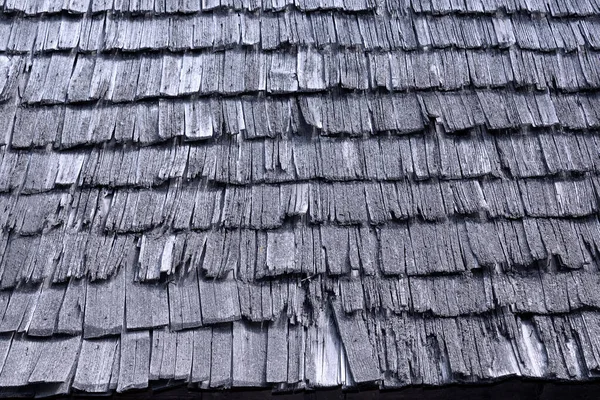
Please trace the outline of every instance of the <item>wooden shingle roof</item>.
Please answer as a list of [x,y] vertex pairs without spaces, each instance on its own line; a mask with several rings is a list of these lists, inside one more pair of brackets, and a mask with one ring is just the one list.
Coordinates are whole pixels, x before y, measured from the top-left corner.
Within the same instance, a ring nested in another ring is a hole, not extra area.
[[154,381],[184,382],[192,388],[257,387],[295,389],[371,384],[383,388],[489,382],[508,376],[584,382],[599,375],[600,353],[600,0],[0,0],[0,393],[46,395],[85,392],[99,393],[144,388]]

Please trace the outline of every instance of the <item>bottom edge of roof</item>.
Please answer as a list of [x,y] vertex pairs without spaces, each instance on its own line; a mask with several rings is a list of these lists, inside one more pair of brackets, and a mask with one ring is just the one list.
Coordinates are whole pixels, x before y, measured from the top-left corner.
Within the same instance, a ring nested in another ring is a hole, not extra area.
[[119,394],[115,391],[96,393],[74,390],[64,393],[53,392],[51,388],[60,384],[45,384],[11,388],[0,388],[0,398],[84,398],[109,397],[129,399],[143,399],[151,397],[157,399],[217,399],[221,400],[270,398],[271,397],[288,400],[311,398],[317,400],[354,400],[380,398],[400,398],[404,400],[474,399],[528,399],[553,400],[568,396],[572,399],[585,398],[596,398],[600,392],[600,377],[590,378],[583,380],[560,380],[553,378],[529,378],[512,376],[490,380],[483,380],[468,382],[455,382],[438,385],[417,385],[413,384],[393,386],[380,382],[375,382],[352,386],[288,387],[273,388],[272,386],[256,387],[207,388],[196,385],[191,385],[181,382],[171,382],[151,381],[149,388],[129,390]]

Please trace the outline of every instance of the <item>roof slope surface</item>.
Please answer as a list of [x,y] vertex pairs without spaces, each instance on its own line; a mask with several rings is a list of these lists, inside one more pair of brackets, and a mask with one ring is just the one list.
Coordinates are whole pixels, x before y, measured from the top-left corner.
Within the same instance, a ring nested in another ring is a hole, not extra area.
[[487,381],[510,375],[559,380],[586,380],[600,373],[600,223],[597,216],[600,206],[600,2],[594,0],[209,0],[1,0],[0,25],[0,249],[0,387],[5,394],[52,395],[73,391],[102,392],[146,388],[151,381],[182,381],[199,388],[258,386],[284,389],[375,383],[385,388]]

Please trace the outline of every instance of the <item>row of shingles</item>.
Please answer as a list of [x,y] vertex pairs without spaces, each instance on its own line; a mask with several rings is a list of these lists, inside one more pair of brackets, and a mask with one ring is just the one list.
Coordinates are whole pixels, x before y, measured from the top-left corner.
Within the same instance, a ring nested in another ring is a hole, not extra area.
[[66,105],[26,108],[10,104],[0,105],[2,118],[8,127],[2,144],[11,144],[13,148],[43,147],[50,144],[59,149],[114,141],[118,143],[136,142],[143,144],[159,143],[177,137],[193,140],[214,138],[224,135],[242,136],[247,139],[309,133],[315,131],[328,136],[363,136],[382,133],[405,134],[424,131],[426,118],[441,124],[448,133],[484,126],[491,130],[554,127],[576,130],[596,129],[600,124],[600,110],[597,93],[556,95],[545,92],[519,92],[503,90],[479,90],[475,91],[399,93],[393,94],[345,94],[301,95],[282,98],[211,98],[183,100],[164,99],[157,101],[95,107]]
[[[331,96],[300,99],[300,108],[296,97],[234,99],[210,98],[184,101],[174,100],[94,107],[87,106],[59,106],[28,108],[17,107],[13,104],[3,105],[1,115],[8,127],[4,144],[10,142],[14,148],[51,145],[64,148],[107,142],[113,140],[117,142],[136,142],[147,144],[165,141],[174,137],[183,137],[194,140],[217,137],[224,134],[235,135],[243,133],[246,138],[279,136],[288,132],[303,132],[311,128],[304,125],[303,118],[309,119],[310,123],[323,125],[321,112],[311,107],[324,101],[330,105],[325,109],[332,115],[326,115],[325,130],[345,131],[358,136],[368,132],[393,130],[399,133],[407,133],[421,130],[425,127],[416,95],[397,94],[391,95]],[[351,105],[362,110],[361,115],[347,121],[339,110],[347,110]],[[399,107],[397,114],[388,114],[392,105]],[[43,116],[44,124],[36,123]]]
[[174,14],[191,14],[199,12],[208,12],[223,9],[254,11],[281,11],[294,7],[302,11],[333,10],[339,10],[353,12],[367,11],[374,10],[377,6],[376,1],[366,0],[334,0],[284,1],[280,0],[254,1],[241,1],[193,0],[178,1],[152,0],[134,1],[108,0],[68,0],[60,2],[50,2],[43,0],[30,0],[26,1],[12,0],[4,0],[0,5],[0,9],[6,13],[24,13],[25,15],[54,14],[67,12],[71,14],[83,14],[90,13],[94,14],[104,12],[133,14],[137,15],[150,13],[155,15]]
[[[19,101],[26,104],[50,104],[87,102],[99,100],[115,103],[146,99],[217,95],[229,96],[258,92],[273,94],[286,94],[330,91],[335,88],[347,90],[361,90],[414,91],[436,89],[444,91],[472,88],[481,89],[511,86],[541,90],[576,91],[597,89],[600,85],[600,53],[584,51],[566,55],[520,51],[499,51],[485,52],[454,50],[419,52],[364,53],[353,51],[317,51],[309,49],[263,53],[250,50],[231,50],[219,52],[188,53],[184,55],[163,54],[137,57],[128,55],[118,57],[92,56],[59,53],[34,58],[27,84]],[[6,92],[15,92],[14,70],[7,70]],[[7,57],[19,69],[21,56]]]
[[476,216],[491,218],[577,218],[596,214],[598,210],[598,179],[595,175],[564,179],[535,178],[514,180],[510,179],[429,180],[416,182],[407,180],[364,183],[360,181],[331,183],[313,181],[267,185],[216,187],[201,181],[190,184],[173,183],[150,189],[83,189],[69,192],[61,190],[28,195],[0,194],[0,227],[22,235],[34,235],[58,226],[70,230],[96,230],[111,233],[141,233],[156,229],[195,230],[248,228],[260,230],[281,228],[285,223],[298,217],[306,222],[316,225],[326,223],[338,226],[353,225],[379,225],[401,220],[443,221],[449,218]]
[[69,229],[98,229],[106,232],[127,233],[149,232],[155,229],[194,230],[205,230],[222,227],[228,229],[242,228],[262,230],[280,228],[288,221],[298,217],[313,225],[328,223],[339,226],[354,225],[380,225],[399,220],[443,221],[449,218],[477,215],[490,218],[576,218],[597,214],[599,207],[598,178],[594,175],[564,179],[535,178],[522,180],[495,179],[450,181],[431,180],[420,182],[404,181],[324,183],[315,181],[269,185],[215,187],[202,182],[190,184],[172,184],[151,189],[84,189],[72,192],[56,191],[30,195],[0,195],[0,227],[24,235],[36,234],[53,227],[65,227]]
[[1,264],[2,270],[1,285],[4,290],[19,284],[45,281],[64,282],[70,278],[105,279],[114,275],[130,256],[135,258],[136,277],[144,281],[155,281],[164,276],[190,269],[210,278],[236,277],[245,282],[289,275],[295,276],[371,274],[422,276],[430,274],[458,273],[499,267],[506,271],[537,268],[540,263],[553,261],[567,269],[593,268],[598,255],[598,222],[597,218],[571,219],[526,218],[521,220],[467,221],[449,221],[441,223],[399,222],[376,228],[330,226],[305,226],[302,222],[295,227],[268,231],[246,230],[218,230],[156,235],[146,234],[139,239],[130,234],[119,235],[91,233],[64,234],[58,230],[35,236],[6,235],[3,245],[5,252]]
[[[484,267],[491,268],[499,265],[506,270],[525,268],[553,257],[566,268],[577,269],[594,262],[597,255],[598,221],[594,218],[581,220],[545,219],[503,220],[484,222],[466,221],[431,224],[414,222],[395,224],[379,228],[339,227],[307,227],[302,225],[292,231],[286,230],[269,231],[266,235],[261,231],[232,231],[227,235],[212,232],[177,235],[170,245],[160,241],[154,242],[156,259],[172,246],[181,248],[184,240],[191,243],[192,250],[169,253],[169,265],[176,270],[183,264],[194,266],[210,277],[225,276],[232,273],[250,280],[271,276],[298,274],[309,276],[322,274],[335,275],[354,273],[372,274],[380,271],[386,275],[422,275],[461,272]],[[207,253],[204,259],[197,258],[201,255],[198,249]],[[149,264],[149,268],[159,269],[157,265]],[[222,257],[223,249],[227,250],[227,257]],[[294,253],[288,250],[291,246],[295,247]],[[434,237],[445,240],[434,241]],[[238,250],[241,243],[246,245]]]
[[512,13],[525,11],[534,14],[548,14],[559,17],[584,16],[590,16],[597,15],[600,10],[600,3],[596,0],[583,0],[575,2],[563,2],[559,0],[530,0],[526,1],[518,0],[461,0],[457,1],[449,0],[389,0],[385,2],[385,6],[389,12],[402,11],[400,10],[410,9],[418,13],[441,15],[449,13],[488,14],[494,14],[498,12],[503,12]]
[[597,224],[595,220],[526,219],[510,221],[503,220],[482,222],[467,221],[463,223],[425,224],[411,223],[404,225],[381,227],[377,248],[379,257],[379,267],[383,273],[393,275],[397,274],[422,275],[470,270],[483,267],[492,268],[499,265],[505,270],[518,269],[555,257],[560,264],[568,268],[580,268],[594,260],[596,256]]
[[[436,385],[462,381],[474,382],[514,375],[537,378],[586,379],[598,366],[596,336],[599,326],[598,312],[578,312],[567,315],[523,317],[504,310],[490,314],[452,318],[435,318],[404,314],[382,318],[378,313],[344,313],[338,301],[334,301],[336,331],[330,311],[320,311],[315,323],[305,326],[289,323],[284,319],[260,325],[241,321],[205,328],[174,332],[159,329],[122,333],[120,338],[88,339],[81,341],[80,337],[65,340],[41,341],[27,337],[4,338],[4,367],[0,379],[10,385],[24,385],[30,381],[52,382],[62,378],[69,382],[74,372],[74,388],[91,392],[119,391],[147,387],[149,380],[164,379],[187,381],[203,387],[264,386],[268,383],[284,383],[295,384],[302,381],[310,386],[328,386],[380,380],[386,374],[384,385],[431,384]],[[61,347],[70,351],[59,356],[42,352],[44,348],[52,350]],[[22,354],[24,347],[30,350],[24,363]],[[65,371],[51,370],[58,363]],[[81,348],[78,361],[76,350]]]
[[[241,281],[206,281],[194,272],[166,285],[134,282],[134,272],[132,267],[125,282],[122,272],[108,281],[89,283],[85,280],[75,280],[70,283],[45,287],[21,287],[11,292],[3,292],[3,310],[0,328],[2,332],[25,332],[32,336],[50,336],[56,334],[83,334],[89,338],[118,334],[124,326],[130,330],[153,328],[169,325],[172,331],[239,320],[243,317],[253,321],[269,321],[275,319],[284,311],[291,320],[307,321],[302,311],[303,305],[308,304],[318,308],[320,299],[326,298],[328,293],[338,295],[346,313],[365,309],[392,312],[432,313],[439,316],[454,316],[488,312],[498,307],[509,306],[517,312],[540,314],[567,312],[583,308],[598,308],[600,303],[597,293],[593,288],[598,278],[594,272],[578,271],[555,273],[542,273],[535,271],[507,275],[500,273],[466,274],[430,277],[387,278],[379,277],[346,278],[316,277],[303,288],[299,279],[245,283]],[[533,299],[530,295],[534,289],[539,295]]]
[[254,321],[271,321],[283,313],[290,319],[296,321],[305,320],[303,306],[306,300],[305,291],[299,279],[283,279],[254,283],[230,279],[223,280],[199,279],[196,269],[175,278],[168,283],[140,283],[135,281],[137,272],[134,264],[130,262],[109,279],[90,282],[87,278],[70,280],[69,284],[31,284],[18,287],[11,291],[5,290],[1,292],[2,315],[0,319],[0,332],[12,332],[25,333],[34,337],[49,337],[55,335],[73,335],[82,334],[87,338],[104,337],[120,333],[123,329],[132,330],[169,326],[171,330],[179,330],[240,320],[244,318]]
[[208,49],[250,46],[271,50],[291,45],[321,48],[331,46],[356,47],[368,50],[408,50],[453,47],[463,49],[504,48],[514,46],[524,49],[543,51],[571,51],[586,47],[593,49],[600,49],[600,43],[597,38],[600,27],[599,21],[593,18],[571,19],[535,18],[526,14],[501,17],[477,17],[454,15],[436,17],[412,15],[390,17],[383,14],[349,14],[337,12],[305,13],[289,10],[284,13],[266,13],[258,15],[250,13],[213,13],[194,16],[144,17],[125,17],[111,14],[85,17],[61,16],[45,18],[0,17],[0,52],[38,52],[76,49],[83,52],[120,50],[127,52],[152,49],[178,52],[194,49]]
[[[37,383],[54,383],[63,385],[53,390],[53,394],[68,394],[71,388],[87,392],[97,393],[146,388],[149,380],[181,380],[204,387],[265,386],[267,382],[295,384],[305,378],[303,368],[305,354],[301,353],[301,327],[282,321],[278,324],[262,325],[239,322],[179,332],[172,332],[164,330],[125,332],[119,337],[82,341],[80,336],[41,340],[22,335],[6,336],[2,338],[2,356],[5,368],[0,374],[0,381],[5,388],[16,388]],[[44,387],[33,387],[33,394]],[[267,337],[272,340],[267,350]],[[288,345],[288,336],[293,342]],[[233,364],[232,357],[238,361]]]
[[[411,50],[419,48],[501,48],[515,45],[524,49],[547,51],[560,49],[570,51],[583,47],[598,48],[600,43],[595,39],[599,21],[593,18],[563,20],[550,18],[533,18],[527,14],[504,17],[486,17],[474,18],[454,15],[441,17],[431,17],[408,15],[397,17],[389,17],[384,14],[374,14],[304,13],[289,11],[282,14],[261,14],[259,23],[244,14],[230,16],[223,23],[232,27],[227,30],[217,26],[218,17],[199,16],[200,23],[191,16],[171,23],[180,27],[175,30],[166,24],[172,20],[153,19],[147,22],[148,27],[144,28],[143,20],[114,18],[114,27],[107,22],[106,30],[115,30],[98,50],[135,50],[142,48],[181,50],[202,48],[229,47],[237,45],[258,45],[265,50],[290,45],[321,47],[335,45],[373,50],[379,49],[388,50],[396,49]],[[146,29],[151,32],[162,31],[167,38],[157,39],[148,39],[144,42],[133,41],[120,31],[136,31],[143,38]]]
[[[290,366],[295,360],[286,361],[284,356],[289,354],[290,347],[303,348],[309,356],[315,345],[326,346],[325,352],[335,356],[341,354],[339,345],[330,349],[332,336],[317,332],[326,327],[307,329],[309,337],[306,344],[299,346],[293,343],[284,344],[287,334],[285,325],[279,330],[272,325],[268,328],[250,327],[240,323],[226,325],[221,328],[204,329],[177,333],[153,331],[151,343],[149,331],[122,334],[120,355],[118,349],[118,339],[84,341],[74,386],[89,391],[105,391],[111,388],[111,374],[107,371],[100,376],[95,376],[87,371],[96,371],[102,366],[112,368],[113,375],[118,375],[114,367],[119,362],[120,367],[118,390],[146,387],[149,379],[188,379],[193,382],[206,380],[205,386],[263,385],[272,379],[276,381],[289,380],[289,374],[283,374],[279,371],[269,376],[269,363],[273,362],[279,367]],[[379,378],[376,352],[369,340],[365,323],[360,317],[351,319],[338,315],[337,319],[342,337],[349,349],[356,351],[358,346],[367,345],[365,355],[370,356],[365,360],[357,360],[349,350],[353,375],[360,381],[365,377],[361,364],[369,364],[368,381]],[[314,371],[310,361],[323,361],[324,356],[317,351],[317,359],[307,360],[302,364],[300,376],[311,380],[311,384],[339,384],[340,364],[332,361],[326,364],[331,371],[322,375],[323,371]],[[239,352],[247,350],[245,341],[250,342],[257,351],[256,358],[236,357],[236,346]],[[28,365],[19,365],[22,377],[28,378],[33,368]],[[8,357],[9,365],[15,364],[15,354],[9,353]],[[139,370],[135,367],[125,371],[122,367],[130,364],[140,366]],[[3,373],[7,381],[14,376],[10,370]],[[359,345],[355,344],[357,336],[366,341]],[[242,371],[251,364],[253,372]],[[183,355],[189,351],[192,343],[192,354]],[[22,378],[15,384],[27,382]],[[272,350],[279,350],[284,354],[278,354]],[[269,351],[268,346],[278,347]],[[310,376],[311,369],[317,376]],[[15,351],[20,343],[15,342]],[[348,322],[354,322],[352,328]],[[112,363],[106,358],[113,358]]]
[[595,132],[564,132],[557,130],[544,130],[524,133],[516,132],[491,133],[483,128],[461,135],[449,135],[442,132],[414,135],[355,139],[311,138],[284,135],[282,139],[230,140],[200,143],[181,143],[174,141],[155,146],[134,147],[129,145],[117,145],[110,148],[98,147],[62,151],[0,150],[0,192],[38,193],[74,186],[82,188],[156,187],[181,180],[188,181],[205,179],[211,183],[233,184],[290,183],[316,180],[328,182],[372,180],[377,181],[421,181],[429,179],[452,180],[490,177],[537,178],[562,174],[568,176],[600,171],[600,159],[596,149],[600,139]]
[[557,0],[537,0],[533,1],[505,0],[468,0],[458,1],[404,0],[388,1],[383,4],[366,1],[312,1],[308,2],[274,1],[239,1],[191,0],[180,2],[157,1],[151,0],[134,2],[105,0],[71,0],[53,3],[41,0],[31,0],[24,2],[13,0],[4,0],[3,5],[3,12],[22,12],[28,15],[59,13],[65,11],[75,14],[92,13],[107,11],[126,13],[153,13],[160,14],[191,13],[222,8],[253,11],[260,10],[274,11],[283,10],[293,5],[304,11],[331,9],[350,11],[364,11],[383,6],[390,12],[402,13],[410,9],[420,13],[437,14],[457,13],[492,14],[501,11],[510,13],[519,12],[550,14],[557,17],[572,16],[595,16],[600,10],[600,4],[595,0],[585,0],[569,3],[563,3]]
[[577,310],[600,307],[600,299],[594,289],[599,279],[596,271],[581,270],[564,272],[533,269],[518,272],[480,271],[446,275],[395,277],[369,276],[332,278],[315,278],[308,290],[310,294],[324,291],[335,294],[339,299],[343,310],[347,313],[366,310],[397,314],[405,313],[424,314],[448,317],[486,313],[502,307],[507,307],[519,314],[547,314],[566,313]]
[[[390,373],[383,386],[394,387],[415,384],[440,385],[458,381],[477,382],[493,380],[500,377],[514,375],[534,378],[584,380],[593,376],[598,368],[597,345],[596,336],[600,325],[597,312],[579,312],[555,316],[519,316],[505,311],[488,315],[454,318],[429,318],[421,316],[391,316],[367,315],[369,338],[377,350],[381,369]],[[365,318],[358,312],[344,324],[350,330],[353,323],[364,323]],[[343,343],[348,347],[360,346],[359,335],[352,335]]]
[[[86,101],[102,98],[117,102],[149,97],[217,93],[232,94],[264,90],[275,93],[320,90],[336,85],[358,89],[382,86],[397,90],[412,88],[432,88],[455,89],[472,83],[476,86],[501,86],[513,81],[518,85],[535,85],[541,88],[555,85],[564,89],[595,87],[594,56],[578,55],[564,58],[551,55],[515,51],[482,55],[478,53],[451,51],[432,53],[403,53],[378,54],[371,57],[356,52],[334,53],[329,52],[301,51],[296,56],[291,53],[261,53],[237,50],[224,52],[179,56],[175,55],[110,59],[80,56],[75,64],[75,55],[58,54],[35,59],[28,87],[24,94],[25,102],[51,102],[78,101]],[[247,76],[235,70],[236,66],[249,64],[260,70],[259,76]],[[420,64],[437,66],[432,71],[428,66],[423,74],[402,74],[404,68],[420,70]],[[500,67],[490,71],[484,62],[494,60]],[[566,77],[561,67],[578,71],[573,77]],[[201,67],[216,72],[211,75],[194,73]],[[161,73],[175,68],[182,69],[182,74]],[[464,69],[443,67],[448,64],[464,65]],[[367,70],[370,65],[372,79],[367,74],[361,75],[360,70]],[[296,65],[307,66],[296,71]]]
[[[573,53],[563,54],[547,53],[512,48],[508,49],[487,51],[450,49],[442,50],[430,50],[424,53],[418,52],[387,52],[365,53],[367,60],[365,64],[369,70],[369,81],[358,84],[390,91],[437,89],[444,91],[468,88],[498,88],[511,85],[517,88],[527,87],[542,90],[574,91],[595,89],[594,54],[583,50]],[[343,87],[351,87],[352,83],[358,89],[363,89],[353,81],[345,82],[340,79]],[[330,85],[333,80],[330,78],[324,82]],[[326,70],[336,71],[326,64]]]
[[[129,192],[125,201],[121,192],[116,193],[121,198],[109,212],[105,227],[110,231],[125,232],[140,232],[157,226],[140,218],[137,224],[125,209],[136,203],[149,204],[163,203],[171,198],[174,203],[171,209],[163,211],[163,221],[176,230],[207,229],[214,225],[228,228],[272,229],[281,227],[286,219],[306,215],[306,221],[315,224],[330,223],[338,225],[358,225],[362,224],[379,225],[393,220],[420,219],[427,221],[440,221],[457,216],[483,215],[493,218],[555,217],[582,217],[595,214],[598,210],[598,180],[593,176],[578,178],[560,179],[492,180],[430,181],[420,182],[404,181],[332,183],[310,182],[287,184],[233,187],[212,191],[204,185],[182,186],[177,194],[171,196],[165,191],[157,193],[152,191]],[[271,203],[272,211],[264,210],[265,201]],[[148,212],[154,214],[154,206]],[[157,196],[158,201],[149,199]]]
[[[593,128],[597,123],[597,116],[595,100],[587,101],[587,95],[583,94],[575,95],[551,95],[546,92],[528,93],[488,90],[490,91],[434,92],[424,93],[419,96],[422,105],[424,114],[442,124],[447,132],[453,132],[484,125],[490,130],[511,129],[520,129],[524,127],[532,127],[559,126],[569,129],[586,129]],[[574,101],[575,97],[579,99],[579,104]],[[590,95],[590,99],[595,95]]]
[[2,312],[0,320],[0,333],[25,333],[32,337],[48,337],[56,335],[82,335],[86,338],[104,337],[119,334],[123,329],[132,330],[166,327],[175,331],[241,320],[268,322],[283,316],[291,321],[306,323],[313,321],[313,316],[306,310],[319,310],[324,300],[331,296],[339,298],[341,309],[348,314],[364,310],[399,315],[406,313],[417,315],[422,314],[446,317],[481,314],[507,306],[516,313],[542,315],[573,312],[580,309],[600,309],[600,298],[595,288],[599,279],[596,271],[543,272],[536,270],[511,273],[493,272],[464,273],[451,275],[395,277],[369,276],[335,277],[315,276],[310,279],[290,278],[257,282],[245,282],[233,279],[215,280],[198,277],[195,269],[168,283],[140,283],[135,281],[135,268],[130,264],[127,273],[121,272],[105,281],[72,280],[69,284],[22,286],[11,291],[2,291]]

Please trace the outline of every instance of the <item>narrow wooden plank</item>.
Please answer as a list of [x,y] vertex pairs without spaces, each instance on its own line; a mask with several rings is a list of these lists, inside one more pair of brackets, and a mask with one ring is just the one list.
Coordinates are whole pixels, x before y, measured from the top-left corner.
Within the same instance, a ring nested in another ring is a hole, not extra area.
[[191,377],[191,382],[202,382],[210,380],[211,366],[211,356],[212,348],[211,344],[212,340],[212,328],[208,327],[209,328],[201,328],[192,330],[193,334],[193,357]]
[[18,331],[22,326],[29,324],[29,319],[35,308],[40,291],[40,284],[36,287],[26,287],[15,289],[11,295],[10,300],[0,323],[0,332]]
[[149,331],[140,331],[138,332],[129,332],[121,334],[121,353],[117,391],[120,393],[132,389],[142,389],[148,387],[148,380],[150,357],[150,338]]
[[3,334],[0,334],[0,363],[3,367],[5,365],[13,339],[14,335],[13,333],[7,333]]
[[197,274],[196,268],[178,279],[168,284],[169,312],[170,327],[174,330],[179,330],[189,328],[198,327],[202,325],[201,295],[199,288]]
[[57,284],[43,289],[38,301],[30,323],[27,332],[30,336],[51,336],[54,332],[58,321],[59,313],[67,287],[65,284]]
[[149,379],[151,380],[166,379],[171,379],[174,377],[174,373],[176,354],[176,332],[171,332],[165,329],[156,329],[152,331],[152,345],[150,362]]
[[194,340],[194,331],[190,330],[186,330],[177,333],[176,350],[176,356],[174,378],[176,380],[184,380],[189,381],[191,377],[193,360]]
[[129,263],[127,267],[128,273],[126,284],[125,308],[126,322],[127,329],[142,329],[155,328],[167,325],[169,322],[169,308],[167,292],[167,285],[163,283],[140,283],[134,281],[135,271],[134,263]]
[[267,328],[258,323],[251,323],[243,321],[235,321],[233,325],[233,386],[240,387],[260,387],[265,385],[266,381],[267,345]]
[[159,378],[162,379],[173,379],[176,361],[177,332],[167,332],[163,335],[162,336],[163,347],[162,350],[162,361],[161,359]]
[[304,379],[304,361],[305,339],[303,329],[299,324],[290,325],[288,326],[287,343],[287,383],[294,384]]
[[199,279],[199,283],[202,311],[202,320],[204,324],[210,324],[234,321],[240,319],[241,315],[239,300],[239,296],[237,286],[235,281],[230,279],[220,280],[209,280]]
[[106,392],[109,388],[109,384],[111,380],[111,374],[114,361],[119,359],[119,339],[115,337],[110,338],[87,340],[83,340],[73,384],[73,388],[88,392],[97,393]]
[[58,316],[58,321],[56,329],[56,333],[72,334],[78,334],[82,332],[86,298],[87,280],[83,279],[72,279],[68,284]]
[[121,268],[117,275],[107,280],[91,282],[87,285],[86,300],[86,307],[84,317],[84,337],[85,339],[120,333],[123,325],[125,308],[125,277],[124,268]]
[[266,382],[273,383],[287,382],[288,378],[288,321],[286,316],[282,316],[268,325],[267,351],[266,360]]
[[332,302],[335,317],[339,331],[354,381],[358,383],[374,381],[382,378],[377,359],[377,353],[369,337],[366,324],[360,312],[352,314],[347,314],[343,311],[340,299]]
[[233,334],[231,322],[226,324],[213,327],[212,346],[211,344],[212,351],[210,377],[210,387],[214,388],[221,387],[227,387],[231,386],[232,378],[232,356]]
[[266,266],[270,274],[277,275],[283,274],[294,269],[294,252],[295,242],[294,233],[291,231],[269,231],[267,234],[267,256],[266,258],[267,262]]
[[118,341],[117,347],[113,361],[109,383],[109,390],[113,391],[117,389],[118,385],[118,381],[120,369],[121,353],[121,341]]

